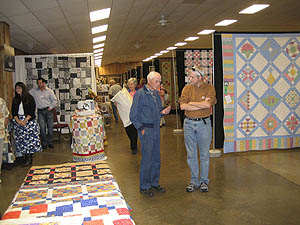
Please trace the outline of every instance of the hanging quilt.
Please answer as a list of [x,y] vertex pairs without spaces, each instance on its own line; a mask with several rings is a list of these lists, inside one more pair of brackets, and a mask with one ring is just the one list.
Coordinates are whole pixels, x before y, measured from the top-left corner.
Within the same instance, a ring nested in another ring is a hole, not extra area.
[[205,73],[204,81],[210,83],[211,83],[212,79],[213,67],[213,50],[206,50],[202,49],[198,50],[194,49],[196,50],[185,50],[184,55],[184,62],[185,70],[184,68],[185,74],[185,82],[187,85],[187,75],[189,70],[194,66],[201,66],[203,69]]
[[242,151],[291,148],[300,146],[300,69],[300,33],[287,34],[247,34],[222,34],[222,51],[223,61],[224,87],[223,91],[224,97],[224,131],[225,135],[224,148],[225,153]]

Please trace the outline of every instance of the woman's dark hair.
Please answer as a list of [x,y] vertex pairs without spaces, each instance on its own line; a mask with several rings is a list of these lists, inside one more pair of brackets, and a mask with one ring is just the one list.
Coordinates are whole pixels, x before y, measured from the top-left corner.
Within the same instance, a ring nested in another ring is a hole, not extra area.
[[[22,100],[26,102],[28,101],[28,96],[30,95],[25,84],[22,82],[17,82],[15,85],[15,97],[20,100]],[[16,92],[16,88],[17,86],[22,88],[22,96],[21,96]]]

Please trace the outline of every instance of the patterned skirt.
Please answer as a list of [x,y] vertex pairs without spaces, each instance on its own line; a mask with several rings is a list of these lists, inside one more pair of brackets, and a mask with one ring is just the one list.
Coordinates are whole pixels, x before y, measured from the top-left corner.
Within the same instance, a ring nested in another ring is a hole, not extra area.
[[[14,134],[16,149],[16,151],[23,154],[27,153],[33,153],[42,150],[41,145],[40,137],[39,136],[40,132],[39,130],[39,126],[36,120],[28,121],[26,125],[24,126],[19,125],[14,119],[13,121]],[[24,121],[25,117],[26,116],[20,116],[19,119]]]

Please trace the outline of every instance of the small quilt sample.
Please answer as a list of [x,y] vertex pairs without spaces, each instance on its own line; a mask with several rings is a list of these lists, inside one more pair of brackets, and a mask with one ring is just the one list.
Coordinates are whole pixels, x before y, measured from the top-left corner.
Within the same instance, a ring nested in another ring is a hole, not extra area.
[[294,148],[300,146],[300,37],[300,33],[286,33],[276,34],[272,33],[260,34],[222,34],[223,73],[224,75],[224,129],[225,134],[224,153],[241,151],[275,149]]

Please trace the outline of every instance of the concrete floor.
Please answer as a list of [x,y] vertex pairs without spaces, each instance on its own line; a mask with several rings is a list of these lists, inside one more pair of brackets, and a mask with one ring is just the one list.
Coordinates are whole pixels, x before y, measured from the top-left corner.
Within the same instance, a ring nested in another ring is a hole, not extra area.
[[[185,188],[189,181],[189,171],[186,161],[186,154],[184,145],[183,134],[173,134],[176,124],[174,115],[169,115],[166,119],[168,124],[161,129],[161,185],[168,190],[163,194],[157,194],[152,198],[144,197],[139,194],[139,164],[141,156],[140,151],[135,155],[131,155],[128,138],[121,123],[117,124],[113,123],[111,127],[107,127],[108,145],[105,149],[107,160],[126,200],[132,209],[131,216],[138,225],[236,225],[256,224],[261,225],[289,225],[300,224],[300,149],[286,150],[276,150],[244,153],[226,154],[219,158],[213,158],[210,162],[210,181],[208,194],[198,191],[191,193],[186,193]],[[10,170],[2,170],[2,184],[0,184],[0,212],[4,214],[30,167],[17,167]],[[61,143],[55,141],[55,149],[48,149],[34,155],[33,165],[59,164],[73,161],[68,140]]]

